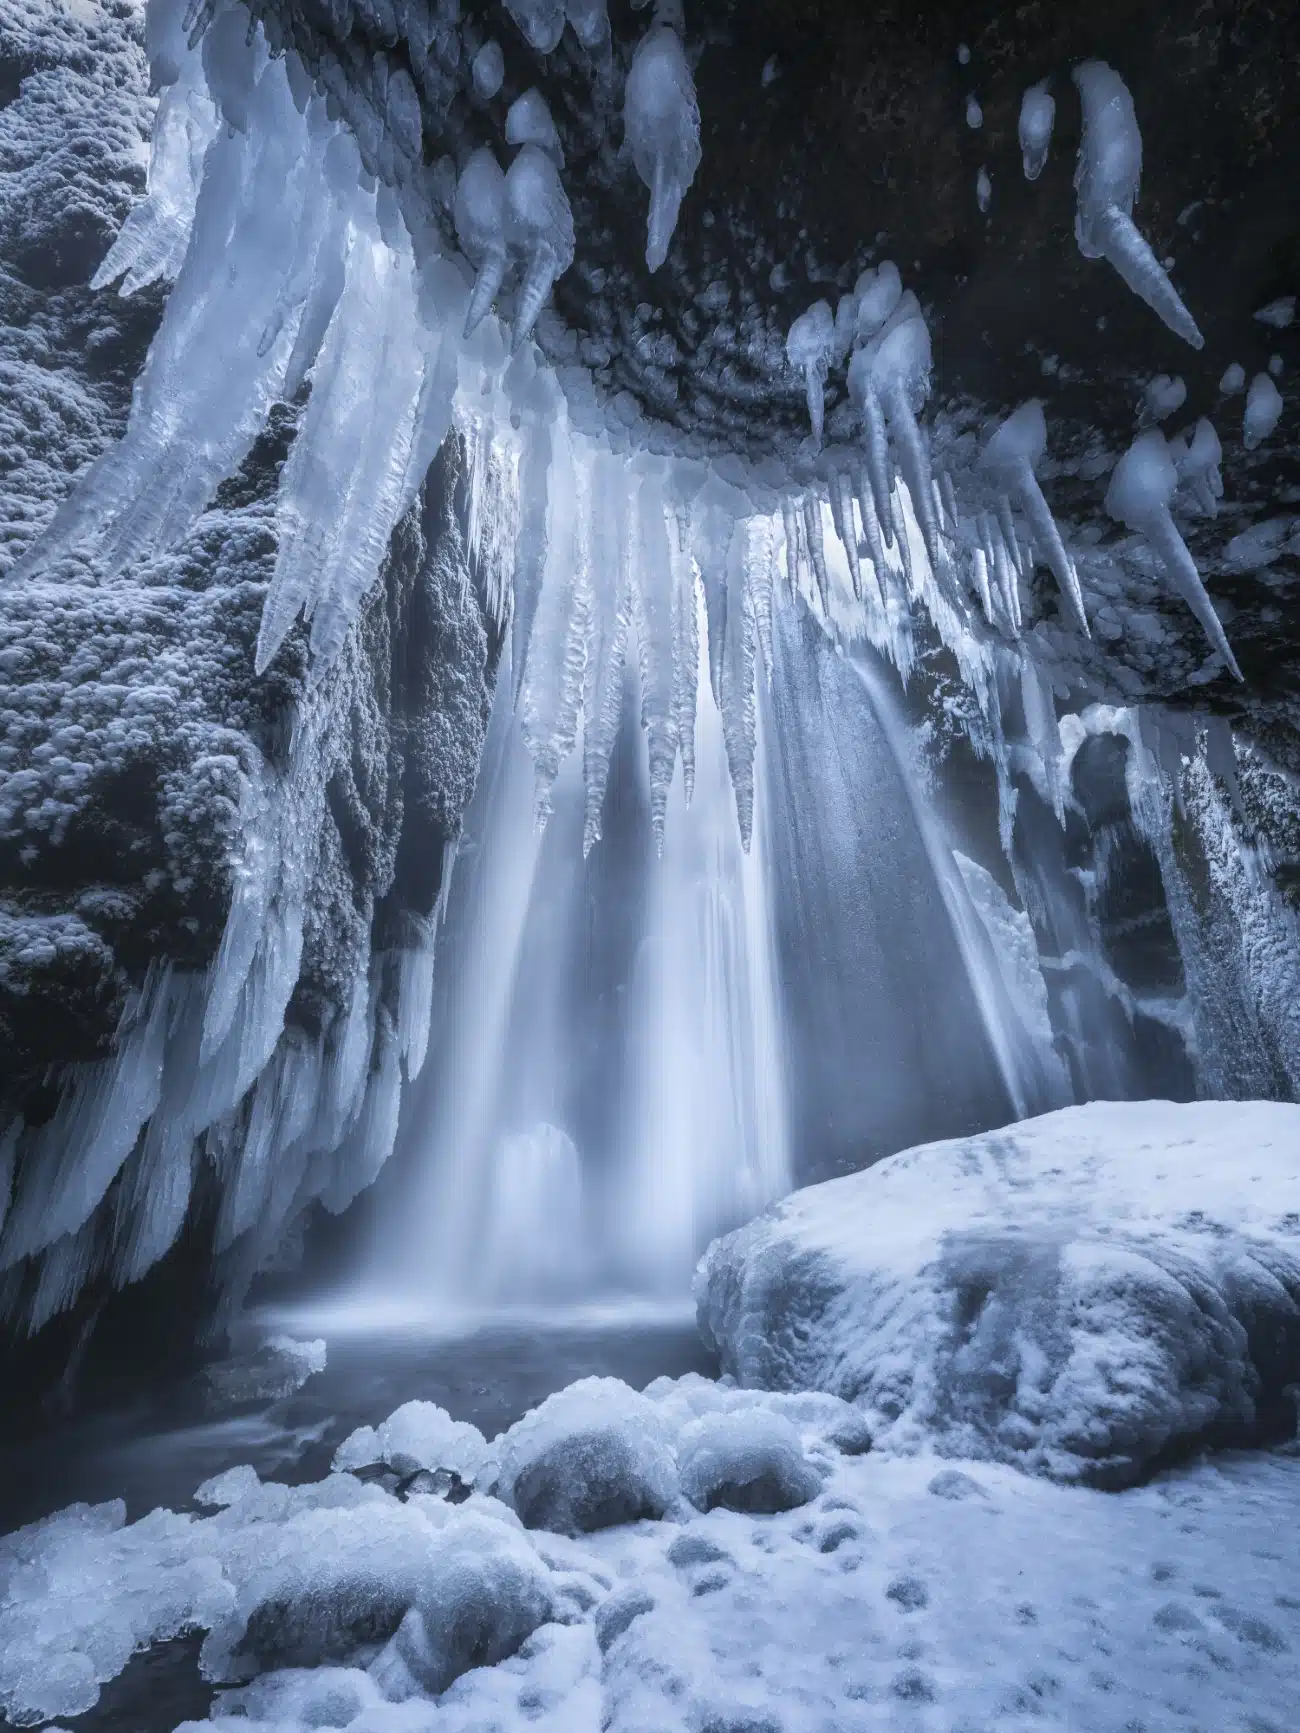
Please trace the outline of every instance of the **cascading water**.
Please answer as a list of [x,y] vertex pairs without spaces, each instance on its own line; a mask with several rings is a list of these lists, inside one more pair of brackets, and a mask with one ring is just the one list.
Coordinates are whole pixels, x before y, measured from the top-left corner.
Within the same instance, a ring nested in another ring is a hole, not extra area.
[[557,1300],[603,1288],[682,1296],[707,1240],[787,1191],[791,1184],[766,834],[760,814],[749,852],[742,849],[721,724],[702,654],[698,666],[695,790],[689,806],[679,777],[670,793],[664,851],[657,852],[631,673],[626,675],[601,843],[584,859],[585,799],[580,752],[561,763],[544,832],[536,826],[533,769],[513,713],[512,680],[502,671],[481,779],[454,879],[442,958],[433,1064],[409,1115],[405,1154],[409,1177],[393,1201],[401,1226],[384,1222],[374,1282],[472,1303]]

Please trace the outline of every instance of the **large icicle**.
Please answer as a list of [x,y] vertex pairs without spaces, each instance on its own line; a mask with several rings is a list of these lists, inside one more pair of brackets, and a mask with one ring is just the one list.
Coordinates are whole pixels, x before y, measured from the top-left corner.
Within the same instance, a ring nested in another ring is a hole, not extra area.
[[1146,302],[1169,328],[1198,350],[1205,344],[1201,333],[1151,248],[1131,219],[1138,192],[1142,165],[1142,142],[1129,89],[1117,73],[1103,61],[1089,61],[1075,68],[1073,76],[1083,103],[1083,133],[1075,179],[1078,198],[1075,232],[1080,250],[1086,258],[1106,258],[1133,291]]
[[508,240],[522,258],[523,276],[515,312],[512,346],[516,351],[529,335],[556,279],[568,269],[574,257],[575,239],[571,209],[554,161],[534,144],[524,144],[506,174],[506,230]]
[[[641,722],[647,736],[652,825],[658,850],[663,851],[668,800],[679,746],[680,704],[677,661],[679,649],[677,579],[662,479],[656,472],[643,477],[637,492],[635,552],[638,644],[640,664]],[[698,667],[698,647],[685,646],[694,670]]]
[[589,525],[586,549],[579,552],[578,565],[585,572],[589,589],[583,706],[583,735],[585,788],[584,857],[600,839],[605,792],[622,710],[623,673],[630,614],[631,523],[626,463],[602,450],[587,472],[579,472],[579,523],[585,518]]
[[835,318],[827,301],[819,300],[794,320],[787,335],[786,352],[790,365],[802,373],[814,444],[819,448],[822,444],[824,421],[824,387],[835,337]]
[[477,271],[465,320],[464,335],[467,339],[487,314],[500,291],[508,265],[506,241],[506,178],[490,148],[483,146],[471,155],[458,180],[454,208],[454,221],[460,246]]
[[726,556],[727,578],[726,634],[722,649],[719,702],[728,768],[734,793],[742,846],[748,854],[752,836],[754,804],[754,764],[756,744],[756,638],[752,584],[755,565],[761,554],[751,532],[752,518],[742,518],[736,522]]
[[[1046,450],[1046,424],[1041,401],[1031,398],[996,428],[983,449],[982,461],[1002,487],[1015,494],[1028,519],[1038,545],[1053,573],[1075,624],[1086,636],[1090,635],[1077,573],[1064,547],[1053,516],[1036,478],[1035,470]],[[1015,548],[1014,531],[1009,539]]]
[[683,519],[679,517],[680,534],[670,535],[670,555],[674,577],[674,660],[673,711],[674,730],[681,757],[685,800],[689,807],[694,792],[696,711],[698,698],[700,649],[699,636],[699,583]]
[[910,309],[903,302],[880,336],[871,344],[870,376],[874,392],[884,406],[914,510],[932,564],[938,565],[940,553],[929,452],[915,414],[929,394],[931,349],[928,329],[918,307]]
[[647,233],[646,264],[652,273],[663,264],[677,223],[681,203],[701,160],[700,121],[693,78],[676,31],[661,24],[652,28],[637,46],[627,81],[624,110],[625,136],[637,173],[651,194]]
[[1055,103],[1045,80],[1028,88],[1023,95],[1019,121],[1018,132],[1025,178],[1032,182],[1039,178],[1048,157],[1055,119]]
[[583,691],[587,637],[586,618],[590,579],[579,563],[582,551],[575,533],[577,486],[575,455],[568,427],[560,419],[552,430],[552,451],[547,490],[545,561],[521,690],[522,735],[535,764],[537,819],[544,824],[553,809],[552,789],[561,765],[575,745]]
[[1202,625],[1208,639],[1237,680],[1243,678],[1218,617],[1193,560],[1173,520],[1169,509],[1179,480],[1163,434],[1155,429],[1139,436],[1116,466],[1104,503],[1109,514],[1150,541],[1174,586]]

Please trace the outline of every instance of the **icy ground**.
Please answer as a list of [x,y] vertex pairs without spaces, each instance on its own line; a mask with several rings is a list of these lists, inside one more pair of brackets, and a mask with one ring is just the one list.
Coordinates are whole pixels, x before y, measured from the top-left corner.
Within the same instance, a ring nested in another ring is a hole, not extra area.
[[[192,1623],[213,1628],[204,1656],[228,1677],[239,1632],[260,1676],[219,1696],[210,1723],[244,1733],[340,1726],[371,1733],[532,1728],[555,1733],[846,1733],[863,1728],[1021,1731],[1281,1733],[1295,1725],[1300,1567],[1288,1539],[1300,1490],[1300,1459],[1283,1454],[1222,1456],[1118,1495],[1060,1486],[999,1465],[841,1453],[809,1440],[799,1450],[817,1490],[808,1502],[774,1515],[676,1505],[668,1514],[572,1539],[522,1527],[506,1505],[478,1496],[457,1507],[337,1473],[315,1487],[277,1488],[241,1470],[206,1489],[230,1508],[201,1518],[161,1511],[125,1529],[114,1506],[78,1507],[0,1543],[0,1580],[9,1579],[0,1625],[0,1701],[16,1721],[76,1712],[95,1701],[95,1679],[119,1671],[133,1647]],[[669,1410],[722,1391],[691,1378],[662,1390]],[[759,1397],[736,1395],[754,1432]]]

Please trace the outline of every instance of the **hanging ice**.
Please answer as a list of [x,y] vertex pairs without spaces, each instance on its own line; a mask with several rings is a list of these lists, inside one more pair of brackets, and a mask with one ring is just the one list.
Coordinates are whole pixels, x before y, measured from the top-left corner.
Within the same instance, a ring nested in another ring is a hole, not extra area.
[[1276,298],[1258,311],[1253,316],[1255,320],[1279,330],[1289,328],[1295,320],[1297,308],[1297,296],[1293,294]]
[[623,674],[631,600],[629,592],[631,555],[627,466],[623,461],[601,452],[579,490],[579,518],[589,521],[586,549],[579,553],[578,566],[586,571],[589,590],[585,663],[583,744],[586,803],[583,842],[584,857],[601,837],[602,813],[610,763],[621,717]]
[[[1031,526],[1037,545],[1051,568],[1075,625],[1086,635],[1090,635],[1077,573],[1063,544],[1053,516],[1036,478],[1036,468],[1046,451],[1046,424],[1041,402],[1034,398],[1020,407],[995,430],[984,448],[981,461],[1007,492],[1014,493]],[[1013,533],[1010,546],[1016,546]]]
[[676,31],[657,25],[639,43],[628,75],[624,109],[625,135],[637,173],[651,194],[647,234],[646,263],[652,273],[663,264],[677,223],[681,202],[694,177],[701,159],[699,114],[692,75]]
[[1243,679],[1219,620],[1190,553],[1176,527],[1169,509],[1179,480],[1163,434],[1154,430],[1140,435],[1116,466],[1104,502],[1108,514],[1145,537],[1159,556],[1171,580],[1204,629],[1207,637],[1237,680]]
[[1213,426],[1207,418],[1200,418],[1189,445],[1186,441],[1170,442],[1170,453],[1174,460],[1180,485],[1190,488],[1199,505],[1210,517],[1218,514],[1218,502],[1224,493],[1221,469],[1222,452],[1220,442]]
[[980,104],[975,96],[971,95],[967,98],[965,113],[966,125],[972,130],[980,130],[983,125],[983,112]]
[[606,0],[566,0],[565,9],[568,20],[583,47],[590,51],[600,49],[608,43],[610,34]]
[[892,261],[884,261],[877,267],[864,272],[859,278],[854,291],[857,301],[856,335],[859,342],[863,342],[876,333],[894,313],[902,297],[901,277],[897,267]]
[[1252,379],[1247,395],[1243,426],[1243,442],[1247,450],[1255,449],[1272,434],[1279,422],[1284,405],[1283,399],[1272,379],[1265,373],[1259,373]]
[[1170,376],[1162,373],[1149,381],[1143,393],[1143,405],[1150,418],[1158,422],[1164,421],[1182,407],[1187,395],[1186,385],[1181,376]]
[[490,148],[485,145],[472,154],[458,180],[454,208],[454,221],[460,246],[477,271],[465,321],[464,335],[467,339],[486,315],[501,288],[508,263],[505,234],[506,210],[506,178]]
[[992,182],[986,166],[981,166],[977,178],[976,186],[977,202],[982,213],[987,213],[991,205],[992,195]]
[[554,162],[535,145],[525,144],[506,174],[506,230],[508,242],[523,256],[523,276],[515,312],[512,346],[516,350],[530,333],[555,280],[567,270],[573,259],[575,242],[572,213]]
[[504,0],[505,6],[532,48],[542,54],[549,54],[557,47],[563,33],[565,16],[562,0]]
[[879,522],[889,523],[891,482],[885,432],[885,421],[899,451],[901,467],[932,564],[940,561],[940,551],[929,454],[915,415],[930,391],[931,349],[928,328],[911,293],[901,299],[883,330],[855,353],[847,376],[850,396],[862,417],[868,466]]
[[1129,90],[1117,73],[1103,61],[1089,61],[1075,68],[1073,76],[1082,96],[1083,132],[1075,178],[1078,200],[1075,235],[1085,258],[1107,258],[1133,292],[1145,301],[1169,328],[1195,348],[1202,348],[1205,340],[1154,253],[1131,219],[1138,192],[1142,165],[1142,143]]
[[[640,660],[641,722],[647,737],[651,817],[657,847],[662,853],[668,801],[678,748],[677,671],[678,644],[676,579],[672,542],[662,481],[657,473],[642,478],[636,497],[637,640]],[[693,678],[698,656],[697,646],[689,649]]]
[[1047,160],[1054,128],[1055,104],[1045,80],[1028,88],[1022,99],[1018,131],[1025,178],[1032,182],[1039,178]]
[[549,107],[539,90],[532,88],[522,94],[511,106],[507,114],[505,131],[507,142],[513,145],[533,144],[548,154],[561,169],[564,165],[564,154]]
[[803,374],[813,439],[817,446],[821,446],[824,423],[824,390],[835,333],[835,321],[828,302],[820,300],[795,319],[787,335],[786,350],[789,363]]
[[1219,383],[1219,390],[1225,394],[1235,394],[1244,388],[1246,380],[1245,370],[1239,363],[1233,363],[1225,371]]
[[754,810],[754,769],[757,724],[755,680],[757,643],[751,577],[755,561],[762,556],[752,537],[752,518],[743,518],[736,522],[727,554],[727,592],[726,625],[721,668],[719,702],[728,768],[735,798],[742,847],[747,854],[751,844]]
[[475,92],[480,98],[487,100],[496,95],[504,81],[504,54],[497,40],[489,40],[479,49],[472,62],[471,75]]

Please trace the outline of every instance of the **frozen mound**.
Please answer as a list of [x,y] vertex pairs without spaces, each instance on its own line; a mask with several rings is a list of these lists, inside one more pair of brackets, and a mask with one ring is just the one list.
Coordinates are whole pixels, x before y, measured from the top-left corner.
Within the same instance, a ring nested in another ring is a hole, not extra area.
[[667,1425],[652,1403],[616,1378],[587,1378],[555,1394],[513,1426],[497,1443],[500,1465],[494,1493],[529,1526],[572,1536],[647,1518],[660,1519],[677,1496],[677,1473]]
[[865,1454],[871,1447],[871,1433],[862,1413],[843,1399],[822,1391],[767,1391],[737,1388],[730,1380],[715,1381],[693,1372],[676,1379],[661,1376],[647,1387],[643,1395],[653,1401],[678,1438],[679,1460],[682,1432],[701,1418],[719,1415],[770,1415],[793,1428],[809,1456],[824,1459],[827,1449],[849,1457]]
[[772,1514],[807,1504],[821,1490],[821,1477],[806,1456],[798,1432],[788,1419],[758,1409],[747,1412],[709,1414],[685,1427],[678,1442],[678,1462],[682,1491],[695,1507],[703,1512],[719,1507],[752,1514]]
[[1077,1106],[992,1133],[908,1150],[865,1172],[804,1190],[708,1250],[696,1278],[700,1325],[730,1375],[760,1388],[830,1390],[862,1408],[883,1448],[999,1460],[1060,1480],[1113,1488],[1135,1483],[1162,1452],[1200,1440],[1257,1440],[1295,1425],[1287,1387],[1300,1379],[1300,1107],[1270,1103],[1146,1103]]
[[434,1403],[416,1400],[403,1405],[378,1427],[363,1426],[352,1433],[338,1446],[332,1465],[334,1472],[357,1472],[382,1466],[400,1480],[427,1475],[469,1488],[483,1466],[489,1450],[482,1434],[471,1424],[456,1421],[443,1409]]

